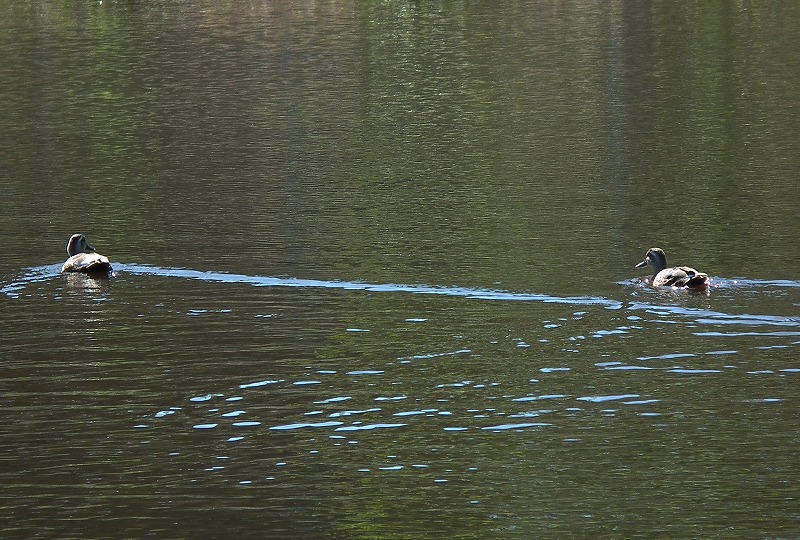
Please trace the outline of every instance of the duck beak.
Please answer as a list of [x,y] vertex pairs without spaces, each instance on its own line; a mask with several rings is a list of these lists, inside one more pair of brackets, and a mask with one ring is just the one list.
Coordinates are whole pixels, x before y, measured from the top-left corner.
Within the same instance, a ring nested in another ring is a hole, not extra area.
[[635,268],[642,268],[647,266],[647,260],[645,260],[635,265]]
[[87,244],[85,247],[85,252],[95,252],[95,250],[92,246]]

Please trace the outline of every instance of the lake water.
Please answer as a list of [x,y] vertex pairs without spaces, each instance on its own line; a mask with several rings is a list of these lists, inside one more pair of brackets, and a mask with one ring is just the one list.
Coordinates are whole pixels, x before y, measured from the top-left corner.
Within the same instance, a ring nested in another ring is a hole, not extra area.
[[[351,2],[20,3],[0,1],[0,225],[6,245],[0,252],[0,500],[2,538],[645,538],[797,538],[800,534],[800,210],[800,61],[800,10],[795,3]],[[648,289],[634,266],[652,246],[664,247],[671,263],[692,265],[712,276],[708,294]],[[115,265],[109,280],[59,273],[67,237],[79,231]]]

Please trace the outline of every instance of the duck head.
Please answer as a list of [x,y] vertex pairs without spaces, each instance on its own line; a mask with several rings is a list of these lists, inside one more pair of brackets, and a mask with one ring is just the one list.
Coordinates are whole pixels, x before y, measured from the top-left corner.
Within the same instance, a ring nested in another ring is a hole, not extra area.
[[665,252],[660,248],[650,248],[647,252],[644,260],[635,266],[637,268],[642,268],[648,266],[653,269],[654,275],[659,273],[659,272],[667,267],[667,264]]
[[95,252],[95,249],[89,244],[84,235],[80,234],[74,234],[69,238],[66,250],[69,256],[73,256],[80,253],[90,253]]

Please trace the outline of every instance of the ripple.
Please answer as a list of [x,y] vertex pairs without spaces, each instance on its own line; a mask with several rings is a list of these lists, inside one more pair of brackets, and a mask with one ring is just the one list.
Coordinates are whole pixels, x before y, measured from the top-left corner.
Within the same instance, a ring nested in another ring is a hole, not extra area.
[[722,373],[722,370],[708,369],[695,369],[677,368],[666,370],[671,373],[690,374],[705,374]]
[[357,410],[350,410],[333,413],[328,416],[331,418],[335,418],[342,417],[379,412],[383,409],[379,408],[369,408],[371,409]]
[[659,360],[663,359],[667,360],[669,359],[684,358],[694,357],[698,355],[691,353],[670,353],[672,354],[667,354],[655,356],[647,356],[637,357],[637,360],[643,361],[650,360]]
[[701,337],[744,337],[748,336],[769,337],[789,337],[800,336],[800,332],[785,332],[777,331],[775,332],[696,332],[692,334]]
[[222,397],[222,394],[204,394],[206,395],[197,396],[189,398],[189,401],[194,402],[201,402],[208,401],[214,398],[215,397]]
[[[673,315],[694,318],[695,322],[703,324],[738,324],[749,325],[800,326],[800,318],[768,315],[736,314],[730,314],[704,309],[679,306],[661,305],[634,302],[628,305],[627,310],[642,310],[659,315]],[[662,321],[657,322],[676,322],[675,321]]]
[[641,397],[637,394],[624,394],[620,395],[594,396],[587,396],[576,398],[579,401],[584,401],[596,403],[627,399]]
[[531,428],[538,427],[542,427],[553,426],[549,423],[512,423],[510,424],[504,424],[492,426],[487,426],[480,429],[490,431],[496,431],[515,430]]
[[210,313],[230,313],[233,311],[230,309],[218,309],[214,310],[204,309],[190,309],[187,313],[188,316],[198,316]]
[[602,368],[603,370],[608,371],[637,371],[652,370],[656,368],[647,366],[625,365],[616,365],[614,366],[607,366]]
[[333,397],[319,401],[312,402],[315,404],[324,404],[340,402],[350,400],[353,398],[350,396],[340,396],[336,397]]
[[399,412],[394,414],[393,416],[409,416],[426,415],[438,412],[438,409],[421,409],[423,410],[407,411]]
[[445,388],[450,387],[457,388],[469,386],[473,384],[472,381],[465,380],[465,381],[458,382],[452,383],[446,383],[439,384],[435,387],[437,388]]
[[253,382],[252,383],[240,384],[239,387],[241,389],[251,388],[264,386],[278,384],[286,381],[282,380],[268,380]]
[[559,399],[568,398],[569,396],[565,394],[548,394],[544,395],[532,396],[527,396],[519,398],[512,399],[512,401],[517,402],[522,402],[542,400],[551,399]]
[[333,421],[325,421],[327,422],[311,423],[297,423],[273,426],[268,429],[273,430],[294,430],[310,428],[322,428],[339,426],[343,425],[343,422]]
[[377,423],[373,424],[356,425],[341,427],[336,428],[335,431],[365,431],[379,429],[390,429],[404,427],[408,425],[404,423]]
[[[197,280],[210,282],[239,283],[262,287],[319,288],[428,295],[451,296],[482,300],[505,301],[519,301],[584,305],[597,305],[618,309],[622,306],[621,302],[600,297],[586,296],[562,297],[544,294],[530,293],[517,293],[506,291],[460,287],[445,287],[397,284],[374,284],[359,282],[335,281],[250,275],[176,268],[168,268],[142,264],[134,264],[115,262],[114,267],[117,274],[125,273]],[[60,265],[47,265],[27,269],[26,273],[18,279],[0,287],[1,292],[15,299],[27,284],[50,279],[60,276]],[[351,329],[358,331],[362,329]]]
[[638,326],[620,326],[611,330],[598,330],[592,333],[590,337],[599,338],[615,335],[622,335],[629,334],[631,330],[637,330],[642,328]]
[[441,357],[451,356],[463,354],[468,354],[473,351],[470,349],[458,349],[460,350],[446,352],[422,354],[407,356],[398,357],[397,360],[414,360],[429,359]]

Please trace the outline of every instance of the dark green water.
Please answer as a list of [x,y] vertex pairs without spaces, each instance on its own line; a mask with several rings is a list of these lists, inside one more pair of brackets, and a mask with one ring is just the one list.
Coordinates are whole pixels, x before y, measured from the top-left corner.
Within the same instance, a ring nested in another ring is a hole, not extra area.
[[[323,2],[17,3],[0,1],[0,229],[6,242],[0,253],[0,520],[3,538],[566,538],[792,538],[800,535],[800,404],[798,398],[800,327],[800,123],[800,9],[793,3],[623,3]],[[713,277],[709,294],[650,290],[633,267],[651,246],[663,246],[673,263],[693,265]],[[111,280],[59,275],[68,236],[79,231],[116,266]]]

